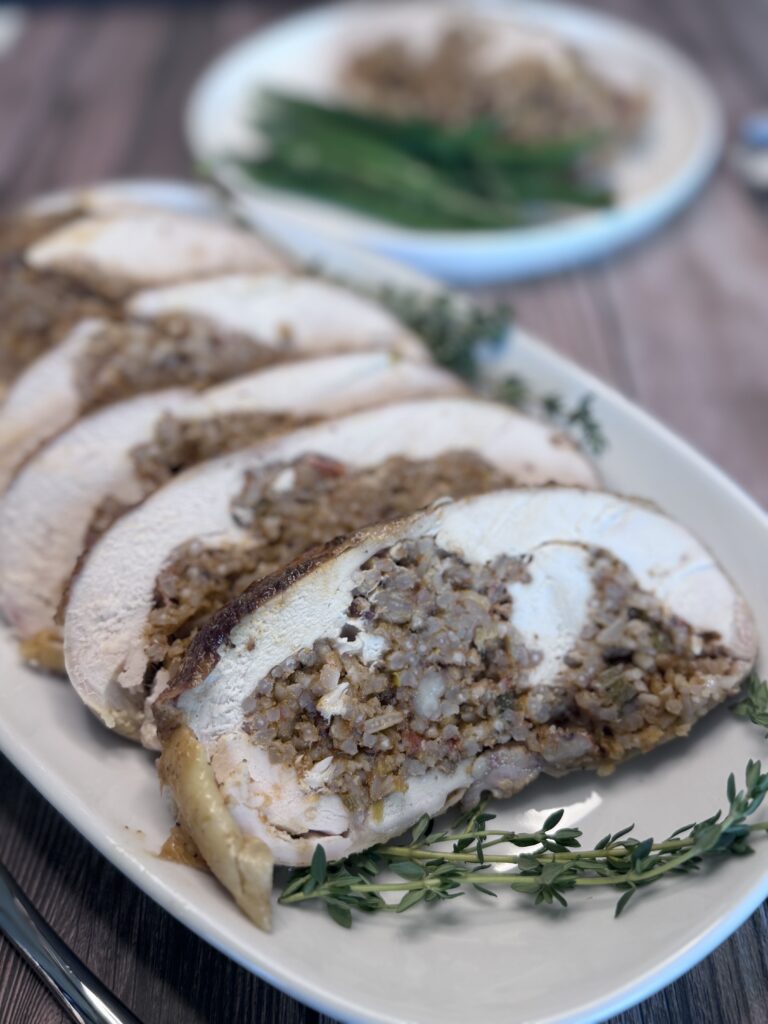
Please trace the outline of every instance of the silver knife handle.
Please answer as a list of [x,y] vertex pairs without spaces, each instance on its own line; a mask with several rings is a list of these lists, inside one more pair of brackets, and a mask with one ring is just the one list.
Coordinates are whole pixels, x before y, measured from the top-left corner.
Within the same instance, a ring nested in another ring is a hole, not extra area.
[[141,1024],[138,1020],[90,971],[63,942],[37,912],[5,868],[0,864],[0,929],[39,975],[78,1024]]

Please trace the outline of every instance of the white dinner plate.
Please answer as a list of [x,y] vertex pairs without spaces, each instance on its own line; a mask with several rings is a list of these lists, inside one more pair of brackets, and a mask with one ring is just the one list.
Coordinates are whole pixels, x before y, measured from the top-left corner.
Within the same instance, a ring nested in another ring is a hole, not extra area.
[[[713,167],[722,146],[722,119],[719,104],[707,82],[689,60],[662,40],[630,24],[598,12],[537,0],[454,0],[448,3],[341,3],[294,15],[241,41],[214,62],[196,85],[187,108],[186,127],[191,152],[223,183],[243,197],[245,211],[252,222],[292,241],[314,233],[361,245],[452,281],[477,282],[547,273],[602,256],[653,231],[694,195]],[[480,17],[511,22],[552,33],[577,45],[606,73],[642,90],[649,99],[649,121],[643,139],[619,156],[610,173],[618,201],[612,209],[579,213],[566,219],[530,227],[484,231],[428,231],[403,228],[309,198],[260,186],[222,157],[253,152],[256,137],[252,123],[256,95],[265,86],[321,97],[333,94],[343,56],[378,31],[434,35],[455,6],[476,11]]]
[[[468,896],[443,906],[359,919],[350,932],[339,928],[320,910],[277,907],[273,934],[258,932],[211,876],[156,857],[173,819],[160,797],[151,754],[106,731],[79,702],[66,683],[21,666],[11,637],[0,629],[0,748],[42,794],[125,875],[198,935],[264,979],[337,1019],[382,1024],[561,1024],[599,1020],[646,997],[681,974],[723,941],[768,895],[768,843],[758,841],[754,857],[729,860],[699,875],[662,883],[637,897],[619,920],[612,919],[617,893],[601,890],[587,899],[575,894],[570,911],[535,909],[519,895],[501,895],[497,901]],[[768,649],[768,579],[761,554],[768,548],[768,518],[743,492],[689,447],[611,389],[518,329],[494,371],[522,373],[537,389],[559,392],[573,402],[589,390],[611,445],[600,461],[608,486],[653,499],[696,532],[727,567],[756,612],[763,651]],[[584,773],[561,780],[540,780],[512,800],[495,806],[504,828],[536,829],[553,808],[566,807],[565,825],[582,828],[589,843],[634,821],[639,835],[663,835],[724,805],[726,775],[767,752],[763,732],[721,709],[695,728],[692,736],[622,767],[608,780]],[[310,253],[337,273],[371,284],[386,282],[427,290],[434,287],[421,276],[325,240]],[[154,188],[129,186],[127,194],[151,200]],[[167,202],[174,191],[165,183],[159,195]],[[188,186],[180,186],[180,198],[189,200]]]

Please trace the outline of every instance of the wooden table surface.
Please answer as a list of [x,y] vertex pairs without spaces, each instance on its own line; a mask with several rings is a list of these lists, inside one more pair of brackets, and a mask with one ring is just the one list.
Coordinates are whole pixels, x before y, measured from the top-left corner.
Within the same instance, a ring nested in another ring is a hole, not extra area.
[[[521,321],[583,365],[609,380],[701,449],[765,505],[768,501],[768,212],[757,207],[724,165],[693,207],[654,238],[606,264],[499,291],[514,301]],[[33,13],[22,41],[0,64],[0,203],[5,205],[55,187],[118,176],[183,176],[192,173],[182,136],[181,115],[191,83],[216,52],[292,5],[276,3],[241,5],[47,7]],[[258,1021],[312,1024],[325,1019],[265,985],[196,938],[132,886],[71,829],[4,760],[0,759],[0,856],[51,924],[146,1024],[244,1024]],[[768,4],[763,0],[601,0],[598,5],[663,34],[705,68],[723,100],[732,132],[745,112],[768,101]],[[614,1024],[768,1023],[768,920],[763,907],[726,944],[674,985],[616,1019]],[[0,1024],[55,1024],[65,1017],[4,941],[0,940]]]

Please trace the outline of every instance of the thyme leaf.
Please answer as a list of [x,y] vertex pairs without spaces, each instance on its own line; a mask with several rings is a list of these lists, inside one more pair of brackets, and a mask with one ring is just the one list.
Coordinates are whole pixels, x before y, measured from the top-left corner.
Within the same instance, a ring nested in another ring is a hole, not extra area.
[[437,363],[473,384],[477,384],[477,350],[482,345],[499,346],[502,342],[513,324],[513,311],[507,303],[480,304],[469,299],[443,290],[432,292],[388,284],[370,287],[340,275],[330,274],[319,262],[307,261],[301,266],[304,273],[321,277],[372,300],[386,309],[398,320],[421,338]]
[[594,455],[599,455],[607,448],[608,442],[602,427],[594,414],[594,396],[590,394],[583,395],[574,406],[569,408],[562,397],[555,393],[535,394],[525,379],[516,375],[510,375],[500,382],[494,393],[494,397],[518,408],[522,411],[541,416],[572,435],[579,444]]
[[[603,837],[591,848],[581,848],[582,831],[576,828],[558,828],[564,811],[553,811],[539,830],[527,833],[492,828],[496,816],[487,811],[487,800],[455,820],[449,828],[436,832],[434,821],[425,815],[417,822],[406,845],[380,844],[337,863],[327,864],[324,852],[316,852],[310,868],[293,870],[280,898],[282,905],[319,900],[338,924],[350,928],[354,912],[403,912],[421,903],[434,903],[457,898],[470,891],[493,897],[505,889],[525,895],[535,905],[568,907],[567,895],[578,889],[609,886],[622,892],[614,909],[617,918],[639,891],[668,877],[694,873],[705,862],[752,853],[751,839],[768,830],[768,822],[751,822],[768,792],[768,776],[759,761],[748,761],[742,789],[731,774],[726,785],[727,809],[695,823],[682,826],[660,841],[632,836],[633,824]],[[733,708],[736,714],[762,727],[768,727],[768,684],[753,673],[748,681],[746,698]]]
[[755,724],[768,728],[768,682],[761,681],[757,673],[753,672],[750,677],[747,684],[746,698],[732,709],[737,716],[749,719]]
[[428,294],[414,290],[387,285],[376,289],[372,296],[426,342],[436,362],[473,383],[476,378],[476,351],[481,344],[499,344],[510,329],[513,317],[511,308],[505,303],[482,305],[444,291]]

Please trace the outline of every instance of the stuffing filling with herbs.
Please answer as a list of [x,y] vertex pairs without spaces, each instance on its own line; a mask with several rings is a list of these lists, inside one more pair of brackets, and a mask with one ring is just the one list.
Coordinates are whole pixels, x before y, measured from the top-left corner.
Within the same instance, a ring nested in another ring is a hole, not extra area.
[[131,320],[107,324],[94,334],[77,362],[76,377],[82,412],[144,392],[175,386],[202,387],[256,370],[274,361],[279,356],[274,349],[237,333],[222,331],[200,319],[175,314],[150,323]]
[[63,274],[31,268],[24,263],[23,254],[29,245],[72,218],[72,213],[46,216],[18,216],[0,223],[0,384],[7,384],[35,359],[54,345],[80,320],[90,317],[109,317],[115,314],[115,302],[72,280]]
[[154,487],[159,486],[181,470],[208,459],[247,447],[273,435],[294,430],[311,422],[309,417],[299,417],[288,413],[261,411],[226,413],[215,417],[188,419],[167,413],[160,418],[151,441],[133,448],[131,455],[138,477]]
[[599,751],[599,759],[607,768],[633,753],[647,752],[667,738],[687,735],[693,723],[727,694],[728,682],[716,685],[717,677],[727,677],[738,671],[737,661],[722,643],[719,634],[694,631],[688,623],[667,613],[655,597],[639,587],[626,565],[602,550],[593,550],[591,560],[593,591],[589,621],[576,645],[565,658],[565,666],[552,687],[557,714],[571,716],[587,725]]
[[278,463],[247,473],[242,490],[232,503],[232,520],[246,532],[236,545],[211,547],[195,539],[177,549],[159,575],[155,585],[154,606],[150,614],[146,633],[147,655],[152,666],[147,683],[150,687],[159,670],[159,683],[173,677],[194,635],[210,615],[244,591],[250,583],[280,568],[308,550],[361,527],[411,513],[439,499],[477,494],[513,485],[513,479],[472,452],[453,451],[425,461],[393,457],[374,467],[355,469],[321,455],[308,454],[288,464]]
[[[84,552],[88,551],[96,542],[120,517],[178,473],[198,463],[257,443],[273,435],[298,428],[310,421],[281,413],[252,412],[228,414],[206,419],[185,419],[166,413],[160,418],[152,440],[137,446],[130,453],[142,489],[133,502],[124,502],[109,496],[102,500],[94,512],[89,523],[83,547]],[[59,610],[62,621],[66,604]]]
[[[531,685],[530,671],[542,658],[514,629],[514,600],[523,600],[534,559],[501,557],[486,565],[469,564],[457,555],[440,549],[432,537],[403,541],[378,553],[362,566],[355,583],[347,621],[339,637],[321,639],[282,662],[257,684],[247,703],[245,729],[277,762],[296,767],[301,780],[313,769],[312,789],[316,789],[319,769],[322,789],[339,795],[354,812],[363,815],[387,795],[407,788],[409,779],[431,769],[449,772],[464,760],[511,746],[525,750],[539,767],[556,774],[582,767],[610,771],[615,763],[634,753],[649,750],[665,739],[686,734],[695,720],[725,695],[713,686],[713,677],[731,673],[736,665],[715,635],[695,633],[687,624],[666,614],[656,599],[639,588],[627,567],[602,550],[589,551],[593,588],[586,625],[555,679]],[[511,597],[510,583],[524,584]]]

